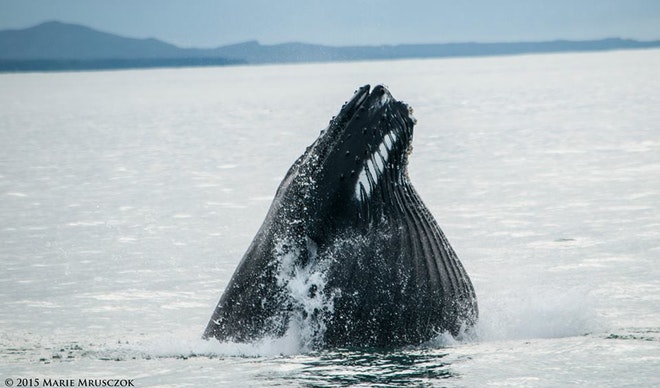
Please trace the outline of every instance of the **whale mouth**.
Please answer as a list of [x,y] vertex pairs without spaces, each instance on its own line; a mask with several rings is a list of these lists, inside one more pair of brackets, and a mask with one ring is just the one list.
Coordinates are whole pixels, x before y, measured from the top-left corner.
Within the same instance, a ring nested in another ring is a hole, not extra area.
[[[376,85],[371,92],[371,86],[368,84],[357,89],[351,99],[343,105],[338,115],[332,118],[330,128],[334,126],[339,130],[347,130],[351,127],[350,123],[361,117],[363,113],[367,116],[375,116],[376,113],[389,103],[395,103],[404,106],[408,117],[412,120],[414,125],[416,121],[411,115],[413,110],[407,105],[394,99],[385,85]],[[379,116],[374,118],[380,119]],[[374,121],[372,117],[370,121]]]
[[338,201],[350,206],[357,204],[361,208],[370,203],[372,198],[378,199],[388,195],[392,187],[404,183],[407,179],[407,163],[412,145],[413,128],[416,122],[408,105],[395,99],[385,86],[377,85],[372,89],[368,84],[357,89],[351,98],[343,104],[337,115],[332,118],[328,125],[314,142],[294,164],[283,180],[284,186],[298,179],[303,186],[313,182],[319,202],[333,203]]
[[330,140],[337,139],[349,128],[349,123],[359,116],[359,112],[363,111],[366,103],[370,94],[370,85],[368,84],[357,89],[351,99],[345,102],[341,108],[340,112],[330,120],[328,128],[322,132],[321,138],[325,138]]
[[[372,198],[378,199],[388,195],[392,187],[404,183],[407,179],[407,163],[412,145],[413,128],[416,122],[408,105],[395,99],[385,86],[378,85],[372,89],[369,84],[357,89],[351,98],[343,104],[337,115],[332,117],[328,125],[314,142],[294,164],[285,177],[281,187],[286,187],[296,180],[302,186],[313,185],[319,202],[333,203],[339,201],[350,207],[357,204],[361,207],[370,203]],[[278,189],[277,197],[283,192]]]
[[320,155],[325,156],[332,154],[333,150],[342,149],[349,154],[364,159],[384,144],[391,150],[394,142],[402,144],[394,144],[395,148],[407,150],[412,138],[412,127],[416,124],[416,120],[412,115],[412,109],[406,104],[393,98],[388,89],[382,85],[377,85],[373,89],[367,84],[357,89],[351,99],[344,103],[338,114],[331,119],[328,127],[323,131],[313,146]]

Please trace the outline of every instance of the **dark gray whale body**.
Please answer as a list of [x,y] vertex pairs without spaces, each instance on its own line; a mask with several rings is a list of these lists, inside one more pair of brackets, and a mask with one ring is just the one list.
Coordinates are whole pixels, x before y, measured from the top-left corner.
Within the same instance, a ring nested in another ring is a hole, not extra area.
[[445,331],[455,335],[476,322],[478,313],[475,293],[467,274],[440,228],[410,182],[406,171],[415,121],[408,106],[394,99],[385,87],[377,86],[371,91],[367,85],[359,89],[319,137],[292,166],[281,183],[264,222],[240,263],[220,300],[204,333],[204,338],[214,337],[221,341],[250,342],[266,337],[281,337],[289,330],[296,330],[309,348],[362,347],[388,347],[423,343]]

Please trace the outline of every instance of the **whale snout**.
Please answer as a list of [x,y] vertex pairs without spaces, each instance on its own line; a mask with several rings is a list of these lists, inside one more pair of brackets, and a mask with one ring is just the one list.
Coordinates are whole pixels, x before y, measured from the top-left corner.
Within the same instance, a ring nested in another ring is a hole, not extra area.
[[316,168],[323,172],[316,182],[329,193],[338,192],[340,198],[350,198],[364,204],[376,192],[382,193],[389,192],[385,187],[400,181],[405,173],[415,120],[411,115],[412,109],[406,104],[395,99],[385,86],[379,84],[372,89],[369,84],[357,89],[351,99],[344,104],[338,114],[331,120],[330,125],[317,141],[314,149],[320,157]]

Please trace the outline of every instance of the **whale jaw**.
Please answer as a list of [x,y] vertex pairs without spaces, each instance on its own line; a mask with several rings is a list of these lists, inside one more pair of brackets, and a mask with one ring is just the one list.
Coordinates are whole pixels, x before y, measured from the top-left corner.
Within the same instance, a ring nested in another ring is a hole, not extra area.
[[278,337],[297,327],[304,343],[311,348],[367,346],[387,347],[422,343],[445,331],[455,335],[476,322],[478,313],[475,293],[469,278],[438,224],[415,190],[407,174],[407,159],[410,152],[415,121],[408,106],[394,99],[385,87],[365,85],[357,90],[316,140],[291,167],[280,185],[264,222],[241,261],[221,298],[203,336],[225,341],[249,342],[266,337]]
[[412,148],[413,128],[416,122],[410,107],[404,103],[396,100],[384,86],[378,85],[370,91],[370,85],[365,85],[357,90],[352,98],[344,104],[342,108],[318,138],[297,161],[284,179],[288,184],[280,188],[287,188],[300,176],[304,182],[310,178],[314,181],[314,187],[306,186],[310,196],[317,198],[317,206],[329,205],[334,215],[343,207],[342,216],[355,213],[364,218],[368,209],[378,209],[392,187],[407,179],[407,160]]

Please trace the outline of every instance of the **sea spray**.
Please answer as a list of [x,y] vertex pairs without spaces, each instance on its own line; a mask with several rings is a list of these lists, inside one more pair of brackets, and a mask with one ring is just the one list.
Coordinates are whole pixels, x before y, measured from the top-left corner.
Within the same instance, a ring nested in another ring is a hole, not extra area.
[[327,275],[327,265],[318,258],[318,248],[312,239],[306,237],[304,249],[288,239],[283,239],[276,244],[275,255],[279,264],[279,269],[277,275],[277,285],[283,288],[290,314],[287,318],[288,328],[285,337],[298,337],[301,350],[306,351],[318,348],[323,344],[323,338],[326,328],[326,320],[334,311],[334,293],[326,293]]

